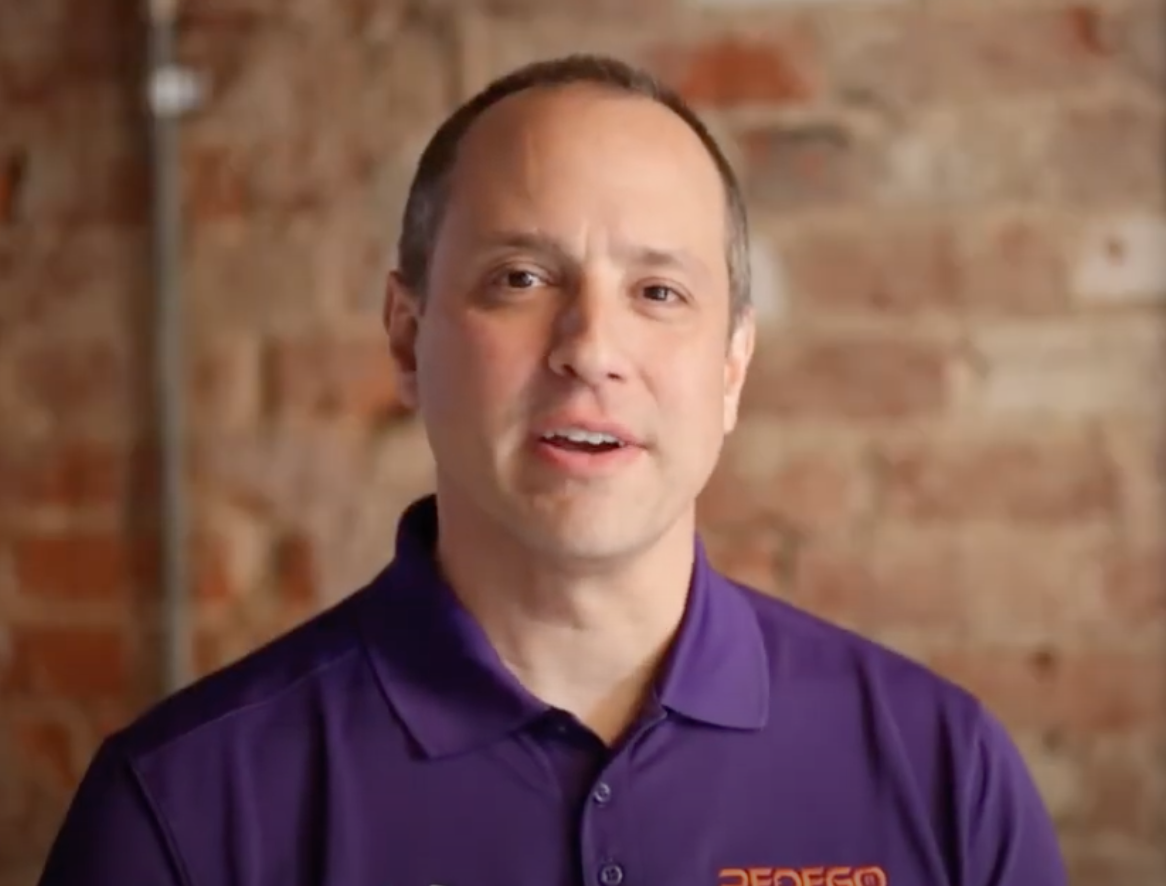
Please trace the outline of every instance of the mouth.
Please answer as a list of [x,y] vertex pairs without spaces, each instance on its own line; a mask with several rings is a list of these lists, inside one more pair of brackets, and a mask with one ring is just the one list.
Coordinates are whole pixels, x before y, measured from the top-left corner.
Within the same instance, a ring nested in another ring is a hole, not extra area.
[[632,446],[630,442],[609,433],[592,431],[576,428],[564,428],[543,433],[538,437],[541,442],[562,451],[597,455],[614,452]]

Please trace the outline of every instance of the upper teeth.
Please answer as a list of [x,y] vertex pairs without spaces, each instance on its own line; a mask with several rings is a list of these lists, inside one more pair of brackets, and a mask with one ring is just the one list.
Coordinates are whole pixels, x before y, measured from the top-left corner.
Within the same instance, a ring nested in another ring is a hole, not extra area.
[[595,445],[611,444],[622,445],[622,441],[612,435],[604,433],[591,432],[579,429],[563,429],[544,434],[544,438],[563,438],[573,442]]

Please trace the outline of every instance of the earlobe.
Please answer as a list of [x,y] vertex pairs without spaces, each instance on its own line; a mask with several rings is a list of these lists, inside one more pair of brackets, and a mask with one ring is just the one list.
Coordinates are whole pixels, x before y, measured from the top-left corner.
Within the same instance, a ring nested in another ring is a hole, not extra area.
[[417,357],[416,348],[418,329],[418,302],[416,296],[403,282],[395,270],[390,274],[387,284],[382,317],[385,330],[388,336],[390,353],[398,380],[399,392],[403,405],[410,410],[418,406],[417,380]]

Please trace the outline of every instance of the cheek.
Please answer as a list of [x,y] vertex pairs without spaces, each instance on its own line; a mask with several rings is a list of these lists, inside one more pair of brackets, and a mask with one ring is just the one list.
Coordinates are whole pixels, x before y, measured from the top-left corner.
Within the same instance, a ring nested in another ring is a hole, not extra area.
[[723,354],[713,352],[691,353],[684,359],[676,359],[669,362],[669,371],[658,376],[657,390],[662,392],[660,399],[665,402],[673,433],[683,433],[687,439],[704,443],[717,441],[722,434],[725,394]]
[[444,412],[463,418],[470,412],[480,414],[506,408],[523,385],[529,371],[529,361],[514,337],[493,326],[456,319],[444,320],[434,327],[426,342],[424,371],[420,380],[422,401],[428,396],[432,405]]

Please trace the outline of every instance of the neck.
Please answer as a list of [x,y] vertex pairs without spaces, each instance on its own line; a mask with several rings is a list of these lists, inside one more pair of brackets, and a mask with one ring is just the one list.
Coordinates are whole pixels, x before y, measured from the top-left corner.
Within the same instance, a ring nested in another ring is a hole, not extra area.
[[465,607],[475,617],[505,664],[532,694],[551,705],[570,712],[608,743],[618,738],[636,716],[683,617],[693,566],[693,517],[680,521],[647,549],[607,563],[565,563],[529,549],[497,522],[463,501],[438,493],[440,521],[438,557],[447,580]]

